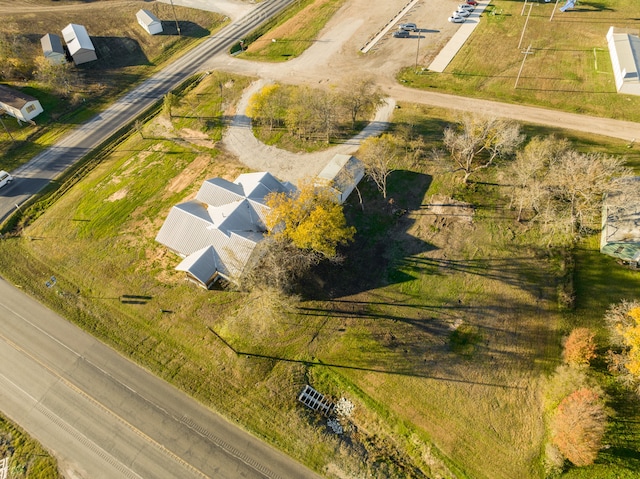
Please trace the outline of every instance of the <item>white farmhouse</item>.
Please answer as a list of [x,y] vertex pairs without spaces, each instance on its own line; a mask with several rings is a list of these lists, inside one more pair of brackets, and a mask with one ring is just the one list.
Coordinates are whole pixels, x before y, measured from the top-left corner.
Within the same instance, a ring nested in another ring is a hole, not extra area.
[[97,57],[94,46],[84,26],[76,24],[68,24],[62,31],[63,37],[75,64],[77,65],[97,60]]
[[60,37],[54,34],[46,34],[40,39],[44,57],[50,62],[54,64],[61,64],[66,63],[66,55]]
[[29,121],[44,111],[39,101],[35,98],[31,96],[3,85],[0,85],[0,109],[21,121]]
[[162,22],[151,12],[145,9],[140,9],[136,14],[137,21],[143,29],[152,35],[158,34],[163,32]]

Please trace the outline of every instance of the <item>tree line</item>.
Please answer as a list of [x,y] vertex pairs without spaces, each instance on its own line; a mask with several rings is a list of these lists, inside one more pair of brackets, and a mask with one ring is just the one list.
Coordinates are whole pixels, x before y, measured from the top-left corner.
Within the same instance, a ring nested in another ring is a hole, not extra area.
[[326,89],[313,89],[307,86],[293,87],[277,84],[268,85],[252,96],[249,102],[247,113],[252,119],[255,125],[270,132],[275,129],[284,128],[300,141],[321,140],[328,144],[339,137],[341,133],[354,130],[359,122],[370,116],[384,101],[381,93],[371,78],[347,80],[343,86]]

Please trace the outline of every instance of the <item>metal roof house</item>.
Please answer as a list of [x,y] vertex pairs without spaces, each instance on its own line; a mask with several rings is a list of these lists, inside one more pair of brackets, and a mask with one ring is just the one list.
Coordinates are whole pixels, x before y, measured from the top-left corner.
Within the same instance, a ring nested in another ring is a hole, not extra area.
[[611,26],[606,36],[614,73],[616,87],[618,92],[627,94],[640,95],[640,79],[639,75],[640,71],[640,38],[636,35],[618,31]]
[[341,154],[337,154],[332,159],[318,175],[316,183],[322,186],[327,186],[335,192],[337,200],[340,204],[344,203],[363,177],[365,172],[363,163],[354,156]]
[[53,64],[61,64],[66,63],[66,54],[63,47],[62,42],[59,36],[54,34],[46,34],[40,39],[44,57]]
[[602,228],[601,234],[600,251],[631,265],[640,266],[640,176],[627,179],[621,183],[617,189],[608,192],[605,196],[603,203]]
[[267,195],[273,192],[291,192],[296,188],[287,183],[282,183],[267,172],[242,174],[233,182],[218,178],[209,179],[203,183],[194,200],[179,204],[173,207],[157,235],[156,240],[181,256],[183,260],[175,269],[186,272],[189,279],[208,289],[220,278],[232,281],[240,275],[249,261],[256,246],[263,238],[266,231],[264,219],[269,209],[265,203]]
[[97,57],[94,46],[84,26],[76,24],[69,24],[62,30],[62,34],[70,54],[72,57],[75,64],[77,65],[97,60]]
[[143,29],[152,35],[158,34],[163,32],[162,22],[151,12],[145,9],[140,9],[136,14],[137,21]]
[[29,121],[44,111],[39,101],[35,98],[31,96],[14,89],[10,88],[5,85],[0,85],[0,110],[2,110],[8,114],[18,119],[18,121]]

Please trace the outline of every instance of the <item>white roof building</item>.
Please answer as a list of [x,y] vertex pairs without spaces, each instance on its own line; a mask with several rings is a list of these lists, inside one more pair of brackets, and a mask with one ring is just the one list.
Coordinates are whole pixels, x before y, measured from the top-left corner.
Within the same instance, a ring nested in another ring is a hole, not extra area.
[[341,154],[337,154],[332,159],[318,175],[318,180],[315,182],[320,186],[326,186],[335,192],[337,200],[340,204],[344,203],[363,177],[365,172],[363,163],[354,156]]
[[62,34],[70,54],[72,56],[73,60],[76,65],[92,61],[97,60],[97,57],[94,46],[85,27],[77,24],[69,24],[62,30]]
[[636,35],[631,34],[618,31],[612,25],[607,34],[607,40],[615,79],[616,87],[618,92],[627,94],[640,95],[640,79],[639,75],[640,53],[640,38]]
[[31,96],[3,85],[0,85],[0,109],[21,121],[29,121],[44,111],[39,101],[35,98]]
[[601,252],[630,264],[640,265],[640,175],[617,182],[611,190],[606,193],[603,203],[602,226],[600,248]]
[[265,203],[267,195],[273,192],[283,192],[288,193],[296,189],[291,185],[282,183],[267,172],[242,174],[233,182],[218,178],[206,180],[193,200],[173,206],[155,239],[185,259],[175,269],[187,272],[188,277],[202,286],[208,288],[220,277],[231,281],[240,275],[248,262],[257,244],[263,239],[266,229],[264,219],[269,209]]
[[143,29],[152,35],[158,34],[163,32],[162,22],[151,12],[144,9],[140,9],[136,14],[137,21]]
[[46,34],[40,39],[44,57],[53,64],[61,64],[66,63],[66,56],[60,37],[54,34]]

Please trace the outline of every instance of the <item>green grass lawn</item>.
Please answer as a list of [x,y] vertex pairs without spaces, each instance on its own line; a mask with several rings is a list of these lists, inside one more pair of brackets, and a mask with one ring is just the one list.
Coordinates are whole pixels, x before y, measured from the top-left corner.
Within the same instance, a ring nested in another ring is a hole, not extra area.
[[[220,175],[231,180],[246,169],[214,147],[223,126],[220,120],[221,105],[235,103],[250,79],[214,73],[188,91],[173,110],[173,119],[162,113],[129,138],[17,236],[1,239],[2,274],[136,361],[328,477],[363,476],[376,477],[543,478],[542,458],[546,436],[541,395],[545,377],[559,364],[561,337],[576,325],[598,326],[606,305],[638,290],[640,277],[598,254],[591,239],[578,247],[575,273],[576,311],[558,311],[556,289],[564,274],[557,253],[541,243],[535,232],[515,222],[492,170],[471,188],[464,189],[442,164],[426,159],[391,174],[388,202],[370,182],[361,183],[362,207],[354,196],[346,206],[347,219],[359,229],[355,243],[343,251],[344,263],[321,266],[305,279],[301,301],[294,310],[267,317],[260,314],[260,298],[228,290],[203,291],[173,270],[179,259],[153,240],[172,205],[193,196],[203,179]],[[567,477],[622,477],[640,474],[636,401],[608,379],[602,367],[594,372],[607,384],[616,413],[606,440],[612,446],[601,453],[593,469],[568,469]],[[357,406],[344,438],[329,433],[323,420],[295,401],[305,383],[335,399],[345,396]],[[395,113],[395,127],[413,124],[430,148],[437,147],[450,113],[430,108],[405,105]],[[572,138],[578,148],[601,142],[594,137]],[[606,151],[626,151],[624,144],[602,145]],[[57,288],[46,288],[42,278],[57,277]],[[528,125],[529,135],[548,132]],[[127,295],[145,298],[137,304],[127,301]]]
[[[573,112],[640,122],[640,97],[617,94],[605,35],[611,25],[636,31],[640,28],[640,4],[633,0],[604,0],[596,2],[579,2],[575,10],[562,13],[558,9],[550,22],[555,2],[547,3],[530,2],[531,12],[521,46],[518,47],[529,9],[528,5],[521,17],[524,3],[507,0],[493,0],[483,14],[477,28],[443,73],[424,71],[417,75],[413,66],[405,69],[398,75],[408,86],[424,89],[436,89],[466,96],[484,98],[512,103],[536,105]],[[522,53],[530,44],[534,54],[528,55],[516,90],[514,86],[524,58]]]

